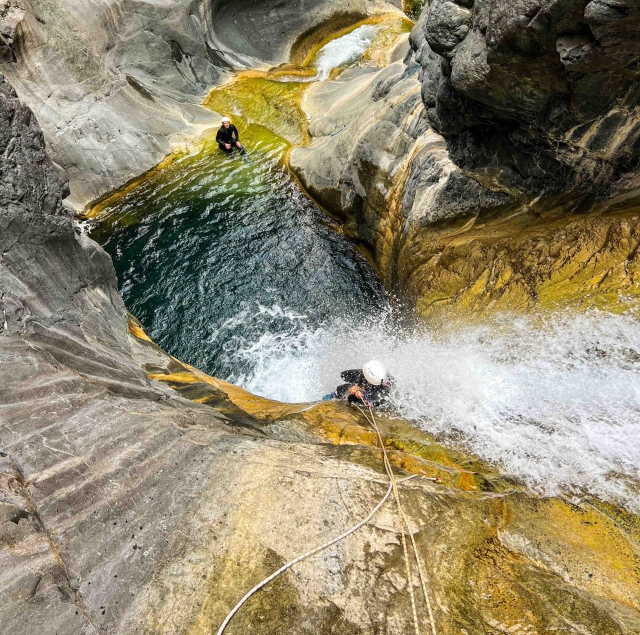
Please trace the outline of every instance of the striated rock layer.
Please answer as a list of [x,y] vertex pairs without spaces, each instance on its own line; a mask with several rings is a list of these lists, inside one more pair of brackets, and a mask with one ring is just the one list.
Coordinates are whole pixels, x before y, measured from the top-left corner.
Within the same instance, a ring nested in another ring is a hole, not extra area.
[[49,155],[71,185],[68,206],[78,209],[153,167],[178,146],[219,123],[219,117],[200,105],[211,88],[227,79],[229,69],[258,68],[283,62],[298,35],[337,13],[363,15],[395,5],[384,0],[305,0],[228,2],[221,0],[0,0],[0,68],[26,104],[33,109],[45,134]]
[[[74,232],[70,215],[60,205],[66,190],[45,155],[43,137],[32,114],[0,78],[0,631],[2,635],[114,633],[125,635],[215,633],[229,610],[248,589],[287,561],[355,525],[369,514],[388,489],[375,434],[358,412],[337,403],[292,406],[259,399],[176,361],[150,342],[135,320],[128,321],[108,255],[89,239]],[[398,487],[427,572],[436,630],[440,634],[580,632],[610,634],[640,633],[640,567],[637,519],[613,507],[584,499],[580,505],[532,496],[476,459],[448,450],[401,421],[378,419],[392,464],[402,476],[419,475]],[[225,633],[373,633],[402,635],[414,632],[397,512],[388,502],[371,522],[341,542],[295,567],[251,599],[232,621]],[[413,578],[423,633],[430,629],[412,562]]]

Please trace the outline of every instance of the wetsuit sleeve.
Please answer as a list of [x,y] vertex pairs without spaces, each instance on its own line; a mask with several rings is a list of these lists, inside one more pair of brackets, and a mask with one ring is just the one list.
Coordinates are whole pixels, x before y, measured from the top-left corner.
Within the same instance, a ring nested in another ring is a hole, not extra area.
[[391,391],[391,387],[386,385],[378,386],[374,386],[368,385],[366,392],[365,397],[372,405],[377,407],[387,402],[388,402]]
[[349,393],[349,389],[351,388],[351,384],[346,383],[348,384],[344,384],[337,387],[335,392],[338,399],[343,399],[347,398]]
[[224,139],[223,138],[223,133],[221,129],[219,129],[216,136],[216,141],[219,143],[225,143]]
[[235,142],[239,142],[239,134],[237,128],[234,126],[232,126],[232,135],[235,139]]

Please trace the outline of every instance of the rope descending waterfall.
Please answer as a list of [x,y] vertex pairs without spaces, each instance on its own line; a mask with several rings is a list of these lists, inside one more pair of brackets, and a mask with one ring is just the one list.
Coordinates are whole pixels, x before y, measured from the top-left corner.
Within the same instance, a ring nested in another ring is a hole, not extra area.
[[[407,582],[409,590],[415,631],[416,635],[421,635],[415,600],[415,596],[413,586],[413,580],[406,541],[405,531],[401,529],[401,540],[403,549],[407,578]],[[401,512],[401,504],[396,481],[379,431],[374,421],[371,405],[369,408],[372,419],[370,421],[363,409],[357,406],[365,418],[373,427],[380,441],[385,469],[389,478],[399,512]],[[405,526],[407,532],[410,531],[404,514],[400,513],[402,522]]]
[[[227,616],[217,631],[217,635],[223,635],[226,628],[234,616],[250,597],[282,573],[303,560],[339,542],[369,522],[385,503],[393,492],[403,525],[410,537],[416,560],[420,580],[429,614],[432,635],[437,635],[427,588],[427,576],[416,545],[409,523],[402,507],[397,485],[412,479],[417,475],[413,475],[396,482],[380,432],[376,424],[371,406],[369,406],[370,420],[364,410],[358,406],[368,423],[372,425],[379,439],[382,451],[384,466],[390,481],[387,492],[365,519],[333,539],[295,558],[253,587],[235,606]],[[416,635],[421,635],[413,587],[413,581],[406,540],[405,531],[401,530],[401,539],[403,548],[407,578],[411,601],[414,626]]]
[[[390,479],[399,513],[406,530],[410,537],[417,565],[421,585],[425,601],[428,611],[432,635],[437,635],[433,613],[429,595],[427,588],[428,584],[428,579],[427,574],[414,538],[414,533],[411,528],[401,503],[399,493],[396,486],[396,482],[381,434],[375,422],[375,419],[371,405],[368,405],[369,413],[371,418],[369,419],[365,411],[358,406],[363,415],[372,426],[376,433],[381,446],[385,468]],[[409,568],[409,561],[406,548],[406,540],[402,531],[402,536],[409,584],[411,584],[411,580]],[[414,609],[414,619],[417,623],[417,616],[415,606],[415,602],[412,589],[410,589],[413,611]],[[416,626],[416,634],[420,633]]]

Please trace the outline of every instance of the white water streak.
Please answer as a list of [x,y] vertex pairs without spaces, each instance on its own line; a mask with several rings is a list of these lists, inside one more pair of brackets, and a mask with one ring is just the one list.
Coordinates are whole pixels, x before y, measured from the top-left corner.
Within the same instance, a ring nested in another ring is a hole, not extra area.
[[[289,314],[275,307],[269,311],[280,311],[289,327],[266,333],[232,353],[252,362],[253,372],[248,376],[231,378],[252,392],[283,401],[297,402],[317,399],[337,386],[341,370],[360,366],[371,357],[382,360],[398,381],[394,404],[403,415],[421,427],[484,457],[543,494],[591,492],[640,512],[640,323],[633,315],[619,316],[594,311],[580,316],[558,315],[548,319],[520,317],[504,319],[499,323],[456,330],[437,338],[428,333],[401,334],[381,319],[370,325],[357,326],[341,323],[314,330],[306,329],[304,316]],[[253,317],[246,313],[243,319],[259,319],[259,311]]]
[[332,70],[349,64],[354,62],[364,54],[371,44],[377,32],[377,27],[370,25],[364,25],[351,32],[326,44],[320,51],[316,65],[318,70],[317,80],[323,81],[328,78]]

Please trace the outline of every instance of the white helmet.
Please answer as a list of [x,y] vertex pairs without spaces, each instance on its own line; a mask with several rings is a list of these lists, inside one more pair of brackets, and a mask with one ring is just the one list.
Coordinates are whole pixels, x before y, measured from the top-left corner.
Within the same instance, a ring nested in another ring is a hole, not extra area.
[[222,123],[228,122],[229,124],[231,121],[229,117],[223,117],[222,119]]
[[373,385],[382,385],[386,378],[386,371],[380,362],[373,360],[366,363],[363,368],[363,374],[368,382]]

